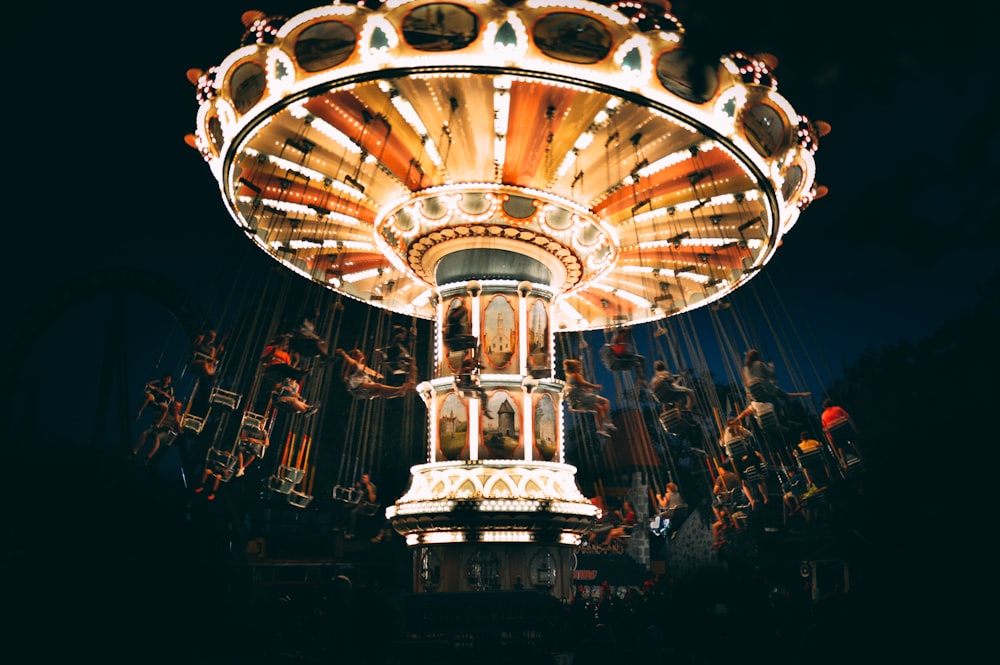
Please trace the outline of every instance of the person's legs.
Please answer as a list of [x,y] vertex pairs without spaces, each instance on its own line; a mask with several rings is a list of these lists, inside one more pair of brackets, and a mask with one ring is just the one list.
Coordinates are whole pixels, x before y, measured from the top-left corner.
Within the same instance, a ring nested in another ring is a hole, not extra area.
[[131,457],[133,458],[137,457],[139,453],[145,445],[150,430],[144,430],[140,436],[137,444],[134,448],[132,452]]
[[344,537],[349,539],[354,537],[358,519],[358,517],[362,509],[361,507],[362,503],[360,503],[353,507],[349,513],[348,522],[348,528]]
[[137,413],[136,421],[138,421],[146,407],[150,405],[154,400],[153,394],[146,393],[145,398]]
[[610,416],[610,401],[605,398],[601,397],[602,419],[604,429],[616,432],[617,428],[613,423]]
[[594,407],[595,419],[598,430],[603,430],[606,417],[606,410],[602,402],[602,398],[600,398],[595,402]]
[[711,525],[713,538],[713,547],[717,548],[724,543],[724,534],[725,526],[724,522],[720,520],[715,522]]
[[639,355],[634,356],[635,369],[637,376],[637,382],[640,387],[643,387],[647,385],[647,362],[645,356]]
[[148,465],[152,462],[152,460],[158,451],[160,446],[160,433],[156,433],[153,437],[153,441],[149,452],[146,457],[145,463]]
[[678,392],[685,400],[687,410],[693,409],[694,405],[694,390],[684,387],[678,387]]
[[206,468],[203,472],[199,486],[193,491],[196,493],[201,493],[205,488],[208,479],[211,474],[210,468]]
[[212,487],[207,497],[207,500],[211,501],[215,499],[215,495],[218,490],[221,480],[221,474],[214,473],[214,479],[213,477]]

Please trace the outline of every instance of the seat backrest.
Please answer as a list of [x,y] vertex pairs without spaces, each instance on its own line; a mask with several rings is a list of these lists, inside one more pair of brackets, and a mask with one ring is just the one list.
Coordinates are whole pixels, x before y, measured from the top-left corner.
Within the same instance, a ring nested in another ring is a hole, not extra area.
[[766,403],[772,401],[771,393],[765,381],[761,379],[751,379],[745,386],[748,395],[751,401],[762,402]]
[[605,367],[611,371],[620,371],[628,369],[634,366],[634,360],[631,358],[619,358],[615,353],[611,344],[605,344],[600,350],[599,355]]
[[355,504],[359,503],[362,497],[361,489],[355,487],[336,485],[333,489],[332,499],[347,503]]
[[727,454],[730,458],[735,458],[737,459],[747,453],[748,449],[748,441],[744,438],[736,438],[730,440],[725,446]]

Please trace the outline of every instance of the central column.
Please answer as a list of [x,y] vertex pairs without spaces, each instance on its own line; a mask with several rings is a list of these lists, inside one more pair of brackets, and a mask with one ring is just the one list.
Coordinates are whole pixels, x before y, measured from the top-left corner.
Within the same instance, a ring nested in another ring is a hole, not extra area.
[[571,597],[575,549],[595,518],[597,508],[580,492],[575,480],[576,468],[565,463],[562,418],[562,381],[554,378],[554,338],[549,314],[554,294],[549,286],[525,280],[487,279],[451,283],[438,288],[434,377],[417,388],[428,409],[428,462],[412,467],[410,488],[386,513],[394,527],[414,550],[415,591],[462,591],[537,588],[565,598]]

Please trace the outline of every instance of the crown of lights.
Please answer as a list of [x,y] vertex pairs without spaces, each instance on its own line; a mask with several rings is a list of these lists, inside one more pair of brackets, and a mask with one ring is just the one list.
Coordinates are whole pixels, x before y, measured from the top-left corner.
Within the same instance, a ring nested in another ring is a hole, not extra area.
[[245,12],[242,45],[215,68],[188,71],[199,103],[196,131],[186,139],[208,162],[232,216],[264,251],[304,277],[373,305],[425,318],[434,318],[435,271],[442,256],[485,246],[528,256],[550,274],[558,329],[585,329],[652,320],[705,305],[739,287],[766,264],[807,205],[827,192],[815,182],[814,154],[829,125],[802,117],[778,92],[774,56],[731,53],[712,63],[698,62],[684,50],[685,29],[664,2],[522,1],[408,2],[394,1],[326,4],[288,18]]

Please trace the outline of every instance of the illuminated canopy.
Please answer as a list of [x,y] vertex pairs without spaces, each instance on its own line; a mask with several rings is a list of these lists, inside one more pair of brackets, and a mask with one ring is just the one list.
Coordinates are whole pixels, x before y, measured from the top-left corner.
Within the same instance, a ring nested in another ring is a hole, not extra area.
[[815,185],[813,156],[826,124],[809,122],[778,94],[771,57],[734,53],[708,64],[692,62],[684,50],[684,28],[660,3],[529,0],[525,2],[398,2],[325,5],[286,19],[247,12],[244,44],[215,68],[188,72],[198,89],[197,131],[188,139],[208,161],[231,215],[266,252],[305,277],[372,305],[430,320],[437,284],[473,277],[524,280],[548,284],[556,294],[552,315],[556,330],[581,330],[652,320],[707,304],[749,280],[770,258],[804,207],[825,190]]

